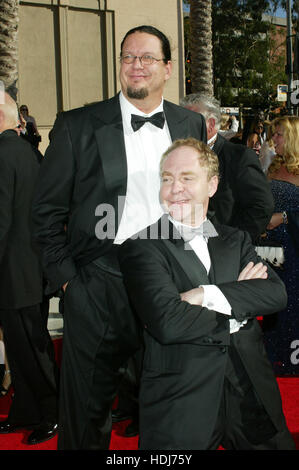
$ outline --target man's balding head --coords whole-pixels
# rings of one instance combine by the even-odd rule
[[[15,102],[8,93],[2,91],[0,98],[0,132],[10,129],[15,129],[19,124],[19,119],[17,106]]]

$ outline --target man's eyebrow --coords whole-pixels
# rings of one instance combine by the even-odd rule
[[[184,175],[182,176],[188,175],[192,175],[196,174],[194,172],[190,170],[191,171],[185,171],[180,173],[180,175]],[[165,169],[162,173],[162,175],[172,175],[172,173],[168,171],[165,171]]]
[[[123,50],[122,53],[130,54],[131,55],[135,55],[135,53],[129,50]],[[142,55],[153,55],[154,53],[149,51],[147,52],[143,52]]]
[[[194,175],[195,173],[194,172],[190,170],[190,171],[181,172],[181,175]]]

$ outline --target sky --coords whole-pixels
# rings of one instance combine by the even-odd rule
[[[278,8],[275,14],[276,17],[286,17],[286,11],[284,9],[280,8]]]
[[[286,11],[283,9],[282,8],[278,8],[275,15],[277,17],[286,17]],[[189,6],[184,4],[183,3],[183,7],[184,11],[188,11],[189,10]]]

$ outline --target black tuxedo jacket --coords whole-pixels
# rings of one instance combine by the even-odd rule
[[[261,329],[255,317],[272,313],[285,307],[287,300],[285,287],[276,274],[269,268],[269,276],[267,280],[236,281],[240,272],[250,261],[258,262],[258,258],[247,233],[230,227],[215,225],[219,236],[209,239],[208,247],[211,258],[211,271],[209,277],[193,250],[185,250],[183,241],[170,224],[169,237],[165,228],[165,217],[151,227],[151,239],[128,239],[119,249],[120,265],[126,287],[134,307],[140,319],[144,331],[145,353],[140,392],[140,449],[206,449],[216,422],[220,403],[229,347],[233,345],[259,397],[277,429],[281,429],[285,424],[281,411],[280,395],[272,369],[263,347]],[[232,317],[239,321],[249,320],[238,332],[230,334],[228,316],[200,306],[193,305],[180,300],[180,293],[205,284],[214,284],[218,286],[232,306]]]
[[[273,213],[274,207],[274,202],[270,186],[261,168],[259,160],[255,152],[244,145],[239,144],[235,144],[218,135],[212,150],[218,155],[219,163],[220,179],[217,191],[214,196],[210,199],[209,209],[213,210],[219,223],[230,225],[249,232],[253,241],[261,234],[265,232],[266,227]]]
[[[96,226],[100,219],[95,210],[101,204],[109,204],[115,209],[115,235],[121,215],[118,209],[118,196],[126,196],[127,174],[127,166],[119,97],[117,94],[114,98],[93,105],[63,113],[58,117],[51,134],[51,141],[42,163],[37,190],[33,207],[33,217],[36,237],[42,252],[42,259],[46,277],[49,281],[48,292],[54,292],[75,275],[78,266],[82,266],[99,257],[108,253],[111,249],[114,237],[99,240],[95,234]],[[206,127],[203,117],[164,100],[164,109],[172,140],[192,136],[200,140],[206,141]]]
[[[0,134],[0,309],[17,309],[38,304],[42,301],[42,273],[37,251],[32,242],[31,205],[39,168],[36,155],[30,144],[17,135],[14,130],[7,130]]]

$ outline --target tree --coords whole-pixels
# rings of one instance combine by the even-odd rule
[[[213,95],[213,65],[212,42],[212,0],[190,0],[190,38],[189,47],[191,58],[191,70],[192,92],[204,92]]]
[[[224,106],[255,106],[264,108],[273,102],[276,92],[277,83],[286,83],[284,43],[282,53],[274,46],[273,32],[274,28],[269,21],[265,21],[264,13],[274,11],[281,4],[281,0],[225,0],[201,1],[184,0],[185,5],[190,3],[190,18],[185,18],[185,42],[187,62],[186,71],[187,82],[191,81],[191,87],[187,88],[187,93],[204,90],[206,73],[204,67],[209,66],[209,70],[213,70],[213,78],[209,76],[209,81],[213,83],[213,90],[214,94]],[[212,29],[212,36],[201,33]],[[208,7],[207,2],[213,7],[211,12]],[[197,55],[200,57],[201,61],[197,60]],[[207,26],[202,25],[206,20]],[[201,48],[201,55],[197,51]],[[294,0],[298,4],[299,0]]]
[[[274,46],[275,42],[273,36],[275,27],[262,15],[270,9],[270,2],[259,0],[213,0],[213,34],[215,86],[215,94],[225,106],[249,106],[266,108],[273,104],[276,94],[277,83],[286,83],[285,68],[285,55],[280,53]]]
[[[4,84],[5,87],[12,97],[16,100],[17,88],[16,86],[18,78],[18,49],[17,44],[18,26],[19,18],[18,14],[19,10],[19,0],[1,0],[0,7],[0,79]]]

